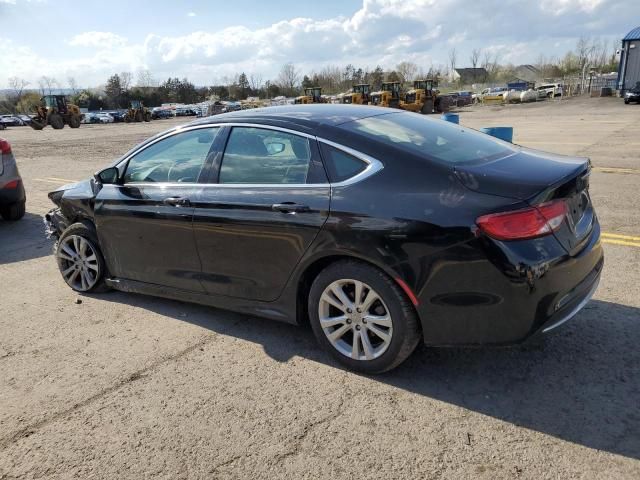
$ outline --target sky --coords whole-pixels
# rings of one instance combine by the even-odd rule
[[[170,77],[187,77],[198,86],[214,84],[241,72],[267,80],[276,78],[283,63],[292,62],[303,73],[309,73],[329,64],[343,66],[350,63],[372,69],[378,64],[387,70],[402,61],[413,61],[426,71],[432,66],[447,64],[449,52],[455,47],[458,67],[470,66],[469,56],[473,48],[497,54],[501,63],[533,63],[541,56],[560,57],[574,46],[581,36],[618,42],[626,33],[640,24],[638,0],[325,0],[319,1],[263,0],[221,1],[189,0],[174,1],[122,0],[0,0],[0,88],[8,88],[8,79],[15,76],[26,79],[34,89],[42,75],[54,77],[63,89],[71,76],[81,88],[103,85],[110,74],[131,71],[135,79],[138,71],[147,68],[158,82]]]

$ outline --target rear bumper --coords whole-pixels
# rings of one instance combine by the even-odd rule
[[[4,188],[4,184],[0,184],[0,206],[13,204],[25,201],[26,197],[24,187],[22,180],[19,180],[17,187],[13,188]]]
[[[443,262],[420,291],[425,293],[419,296],[418,312],[422,323],[425,343],[429,345],[481,345],[486,344],[503,345],[520,343],[535,335],[549,332],[573,318],[586,304],[596,291],[604,263],[599,226],[597,222],[580,252],[572,256],[567,254],[552,235],[526,242],[496,242],[477,240],[464,245],[466,262],[461,254],[452,255],[457,260]]]

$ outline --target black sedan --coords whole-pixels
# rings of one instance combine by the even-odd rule
[[[529,150],[454,124],[408,112],[354,105],[295,105],[221,114],[168,130],[138,145],[93,178],[52,192],[48,196],[58,207],[47,214],[48,232],[57,238],[55,256],[64,280],[76,291],[91,292],[110,288],[200,303],[294,323],[310,322],[320,344],[351,369],[372,373],[390,370],[408,357],[421,339],[428,345],[481,344],[512,344],[553,329],[575,315],[594,294],[604,262],[599,225],[588,193],[590,161]]]

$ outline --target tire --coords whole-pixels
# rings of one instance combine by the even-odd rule
[[[76,115],[72,115],[69,119],[69,124],[70,128],[79,128],[81,124],[81,119],[80,117]]]
[[[631,103],[630,102],[628,99],[624,99],[624,103],[627,104]]]
[[[138,110],[135,114],[135,121],[138,122],[142,122],[143,120],[143,115],[142,111]]]
[[[64,128],[64,121],[62,117],[58,114],[53,113],[49,117],[49,124],[55,129],[60,129]]]
[[[24,201],[22,201],[0,208],[0,216],[6,221],[16,221],[21,219],[25,214],[26,209],[26,205]]]
[[[108,291],[110,289],[105,285],[106,267],[95,230],[83,223],[74,223],[64,230],[54,247],[54,255],[63,279],[73,290],[83,293]]]
[[[332,264],[320,272],[312,284],[308,301],[308,308],[311,326],[318,342],[326,350],[341,364],[352,370],[368,374],[377,374],[393,369],[406,360],[415,349],[421,337],[420,327],[416,312],[406,295],[396,283],[384,273],[373,266],[357,261],[346,260]],[[361,282],[361,305],[364,311],[359,313],[352,309],[336,308],[341,303],[344,308],[345,302],[336,302],[337,296],[330,291],[339,289],[354,307],[356,282]],[[372,292],[377,299],[367,307],[366,302]],[[339,331],[343,333],[330,342],[328,335]],[[321,326],[320,315],[326,318],[333,318],[333,321],[325,322]],[[335,320],[342,315],[347,320]],[[370,320],[372,315],[378,318],[374,321]],[[377,336],[374,330],[383,334]]]
[[[144,117],[144,121],[146,122],[150,122],[151,120],[151,114],[148,112],[147,112]]]

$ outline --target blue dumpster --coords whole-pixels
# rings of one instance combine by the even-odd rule
[[[513,137],[513,127],[485,127],[480,129],[480,131],[487,134],[508,142],[512,143]]]
[[[455,113],[446,113],[442,114],[441,119],[452,123],[459,124],[459,115]]]

